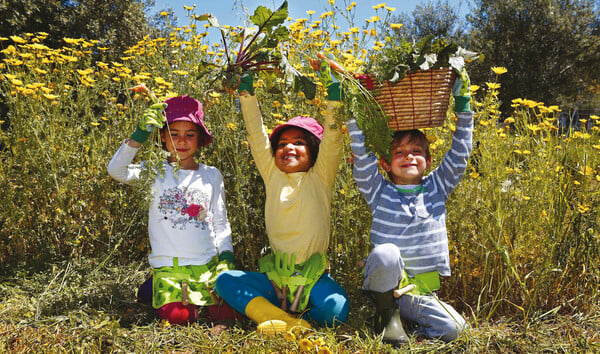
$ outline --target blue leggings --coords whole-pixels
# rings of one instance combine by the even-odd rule
[[[280,306],[275,291],[268,277],[262,273],[234,270],[220,273],[216,280],[215,288],[219,295],[230,305],[239,312],[245,314],[246,305],[253,299],[260,296],[265,298],[276,306]],[[349,304],[348,297],[344,289],[327,274],[323,274],[311,290],[307,310],[302,318],[314,320],[321,327],[329,327],[346,321],[349,313]]]

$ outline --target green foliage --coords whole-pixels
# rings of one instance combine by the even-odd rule
[[[99,41],[100,47],[106,47],[104,55],[114,58],[133,45],[146,34],[157,32],[148,25],[148,18],[145,12],[150,6],[149,2],[144,0],[121,0],[113,1],[91,0],[70,1],[60,0],[2,0],[0,4],[0,37],[7,37],[13,34],[44,32],[49,33],[45,44],[56,49],[63,45],[62,37],[81,38]]]
[[[464,22],[458,17],[458,9],[451,6],[447,0],[443,1],[439,0],[437,1],[416,5],[413,11],[409,14],[405,13],[401,13],[392,17],[391,22],[402,24],[402,27],[394,30],[392,36],[401,38],[417,40],[432,35],[436,38],[446,38],[458,43],[463,46],[466,46],[465,39]],[[381,32],[392,32],[383,27]]]
[[[221,26],[216,18],[211,14],[195,17],[199,20],[206,20],[214,27],[219,29],[221,34],[227,61],[225,65],[221,65],[206,61],[202,61],[198,68],[198,79],[207,79],[220,86],[226,91],[233,94],[239,86],[240,80],[243,75],[264,70],[273,70],[278,67],[282,56],[277,49],[279,42],[288,38],[289,30],[281,24],[288,18],[287,1],[285,1],[275,12],[263,6],[258,6],[250,18],[253,24],[258,26],[258,29],[243,29],[240,34],[234,33],[232,37],[228,37],[229,27]],[[239,49],[234,60],[233,53],[229,49],[234,43],[239,43]],[[232,43],[228,43],[228,38],[233,38]]]
[[[200,151],[199,161],[217,167],[224,175],[228,215],[232,225],[235,255],[239,268],[253,270],[267,243],[264,228],[264,188],[245,139],[246,134],[234,97],[216,92],[219,87],[209,80],[195,80],[198,61],[219,64],[204,36],[191,26],[164,38],[145,38],[125,52],[119,61],[93,60],[94,53],[103,53],[100,44],[66,38],[63,46],[54,50],[45,45],[45,34],[17,35],[0,43],[5,58],[0,69],[0,96],[2,100],[0,139],[0,261],[3,265],[2,296],[28,275],[14,273],[23,268],[33,274],[52,274],[3,303],[3,309],[13,309],[19,319],[7,321],[5,333],[20,333],[28,340],[31,328],[17,325],[24,317],[32,327],[58,323],[60,335],[55,342],[80,351],[90,348],[104,350],[104,339],[113,338],[125,349],[180,350],[182,346],[172,345],[172,336],[190,337],[187,329],[158,331],[153,324],[140,336],[140,348],[125,336],[116,324],[121,313],[111,307],[130,303],[135,287],[147,276],[145,258],[148,252],[144,188],[120,185],[106,174],[106,165],[122,141],[133,132],[141,114],[153,101],[148,95],[128,89],[144,82],[160,100],[185,93],[202,101],[214,142]],[[468,315],[476,330],[480,320],[517,317],[523,326],[521,336],[530,342],[532,326],[559,313],[574,314],[597,309],[599,287],[600,231],[600,170],[598,118],[587,129],[564,134],[557,129],[558,108],[527,100],[517,100],[509,110],[501,111],[497,78],[472,96],[476,113],[475,150],[467,172],[448,204],[448,226],[453,275],[444,282],[440,296]],[[333,202],[329,258],[332,276],[349,292],[353,308],[348,331],[331,339],[341,351],[358,345],[373,351],[387,351],[364,325],[372,311],[360,294],[361,268],[356,264],[369,253],[370,213],[352,179],[347,135]],[[262,70],[254,80],[266,128],[271,129],[281,120],[302,114],[322,119],[324,88],[317,84],[313,101],[290,89],[290,80]],[[314,80],[312,69],[302,66],[306,59],[322,49],[323,34],[300,36],[302,29],[290,31],[286,61],[301,74]],[[449,148],[454,118],[450,113],[444,127],[426,130],[432,141],[434,166]],[[154,167],[165,160],[156,134],[140,150],[137,161],[148,161]],[[459,351],[490,339],[487,332],[477,338],[467,337],[447,348]],[[594,350],[589,343],[569,344],[568,348]],[[495,124],[502,113],[511,117],[501,126]],[[205,350],[206,337],[191,341]],[[342,53],[359,56],[360,50],[353,47]],[[365,102],[346,102],[349,111]],[[95,280],[96,292],[87,285],[86,277]],[[298,349],[281,341],[282,351]],[[263,340],[252,336],[247,342],[264,344]],[[500,349],[507,339],[494,337]],[[347,88],[361,89],[348,79]],[[100,328],[104,331],[101,339],[93,336]]]
[[[476,53],[470,52],[460,47],[455,43],[442,38],[435,38],[432,34],[414,42],[396,38],[388,40],[385,47],[372,56],[366,70],[379,81],[383,81],[387,80],[394,83],[400,81],[405,75],[413,73],[419,70],[425,70],[452,67],[456,72],[460,73],[464,67],[466,60],[472,60],[479,57]]]
[[[581,1],[541,0],[528,1],[508,0],[497,1],[479,0],[474,3],[474,13],[468,18],[472,26],[471,36],[473,49],[485,54],[487,59],[480,65],[474,68],[472,78],[477,81],[485,81],[488,77],[488,68],[492,66],[505,66],[510,74],[501,79],[505,89],[500,94],[503,111],[508,111],[512,98],[527,98],[551,104],[559,104],[565,108],[572,108],[575,104],[586,105],[590,102],[575,102],[589,89],[589,85],[597,84],[600,74],[600,70],[597,64],[600,60],[600,38],[593,32],[599,16],[597,2],[590,0]]]

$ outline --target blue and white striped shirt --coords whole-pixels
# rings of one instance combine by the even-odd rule
[[[351,148],[354,155],[354,178],[359,190],[369,205],[373,217],[370,234],[370,240],[373,245],[391,243],[399,247],[402,258],[405,264],[405,269],[410,276],[426,272],[437,271],[443,276],[450,276],[450,268],[446,222],[446,199],[458,184],[464,173],[472,148],[473,112],[457,112],[457,121],[451,149],[447,153],[438,167],[422,179],[422,187],[410,192],[399,192],[396,185],[390,182],[379,172],[377,158],[373,153],[368,152],[364,144],[364,136],[353,118],[346,123],[351,139]]]

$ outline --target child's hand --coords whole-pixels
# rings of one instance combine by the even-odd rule
[[[470,90],[470,80],[468,74],[464,68],[455,81],[452,88],[453,95],[455,98],[455,112],[470,112],[470,99],[471,95]]]
[[[243,93],[248,93],[252,95],[254,94],[253,79],[253,78],[250,74],[246,74],[242,76],[240,80],[240,84],[238,89],[238,93],[242,94]]]
[[[464,97],[469,96],[470,98],[470,80],[468,75],[464,67],[462,71],[455,81],[452,88],[453,94],[456,98],[458,96],[462,96]]]
[[[132,139],[141,144],[147,141],[149,135],[155,127],[159,129],[163,127],[166,121],[166,118],[163,112],[167,105],[166,103],[156,103],[151,106],[145,110],[143,115],[138,124],[135,132],[131,136]]]
[[[340,84],[338,79],[339,75],[345,72],[344,68],[334,60],[326,57],[320,52],[316,54],[319,59],[309,59],[311,67],[318,72],[319,78],[320,81],[327,90],[328,94],[327,100],[332,100],[339,101],[343,96]]]

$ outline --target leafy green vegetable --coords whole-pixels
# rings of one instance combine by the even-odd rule
[[[226,64],[222,65],[206,62],[199,63],[197,75],[198,79],[207,77],[212,80],[214,85],[220,86],[228,92],[233,93],[239,86],[240,80],[243,75],[251,71],[276,70],[282,58],[282,54],[276,49],[279,42],[287,38],[289,34],[289,29],[283,25],[288,16],[287,1],[282,4],[275,12],[263,6],[258,6],[250,18],[251,22],[259,28],[257,30],[246,28],[238,35],[229,35],[230,29],[219,24],[215,16],[208,14],[195,17],[199,20],[206,20],[214,27],[220,30],[226,58]],[[236,58],[231,54],[230,46],[239,43],[239,47]],[[233,42],[228,43],[227,37]]]
[[[460,47],[456,44],[441,38],[435,38],[432,34],[416,42],[410,42],[402,39],[399,43],[394,43],[388,42],[389,45],[381,49],[372,59],[367,67],[367,72],[374,76],[380,82],[387,80],[391,82],[398,82],[407,74],[413,73],[419,70],[425,70],[451,67],[459,74],[462,70],[466,61],[473,60],[481,56],[476,53],[472,52]]]

